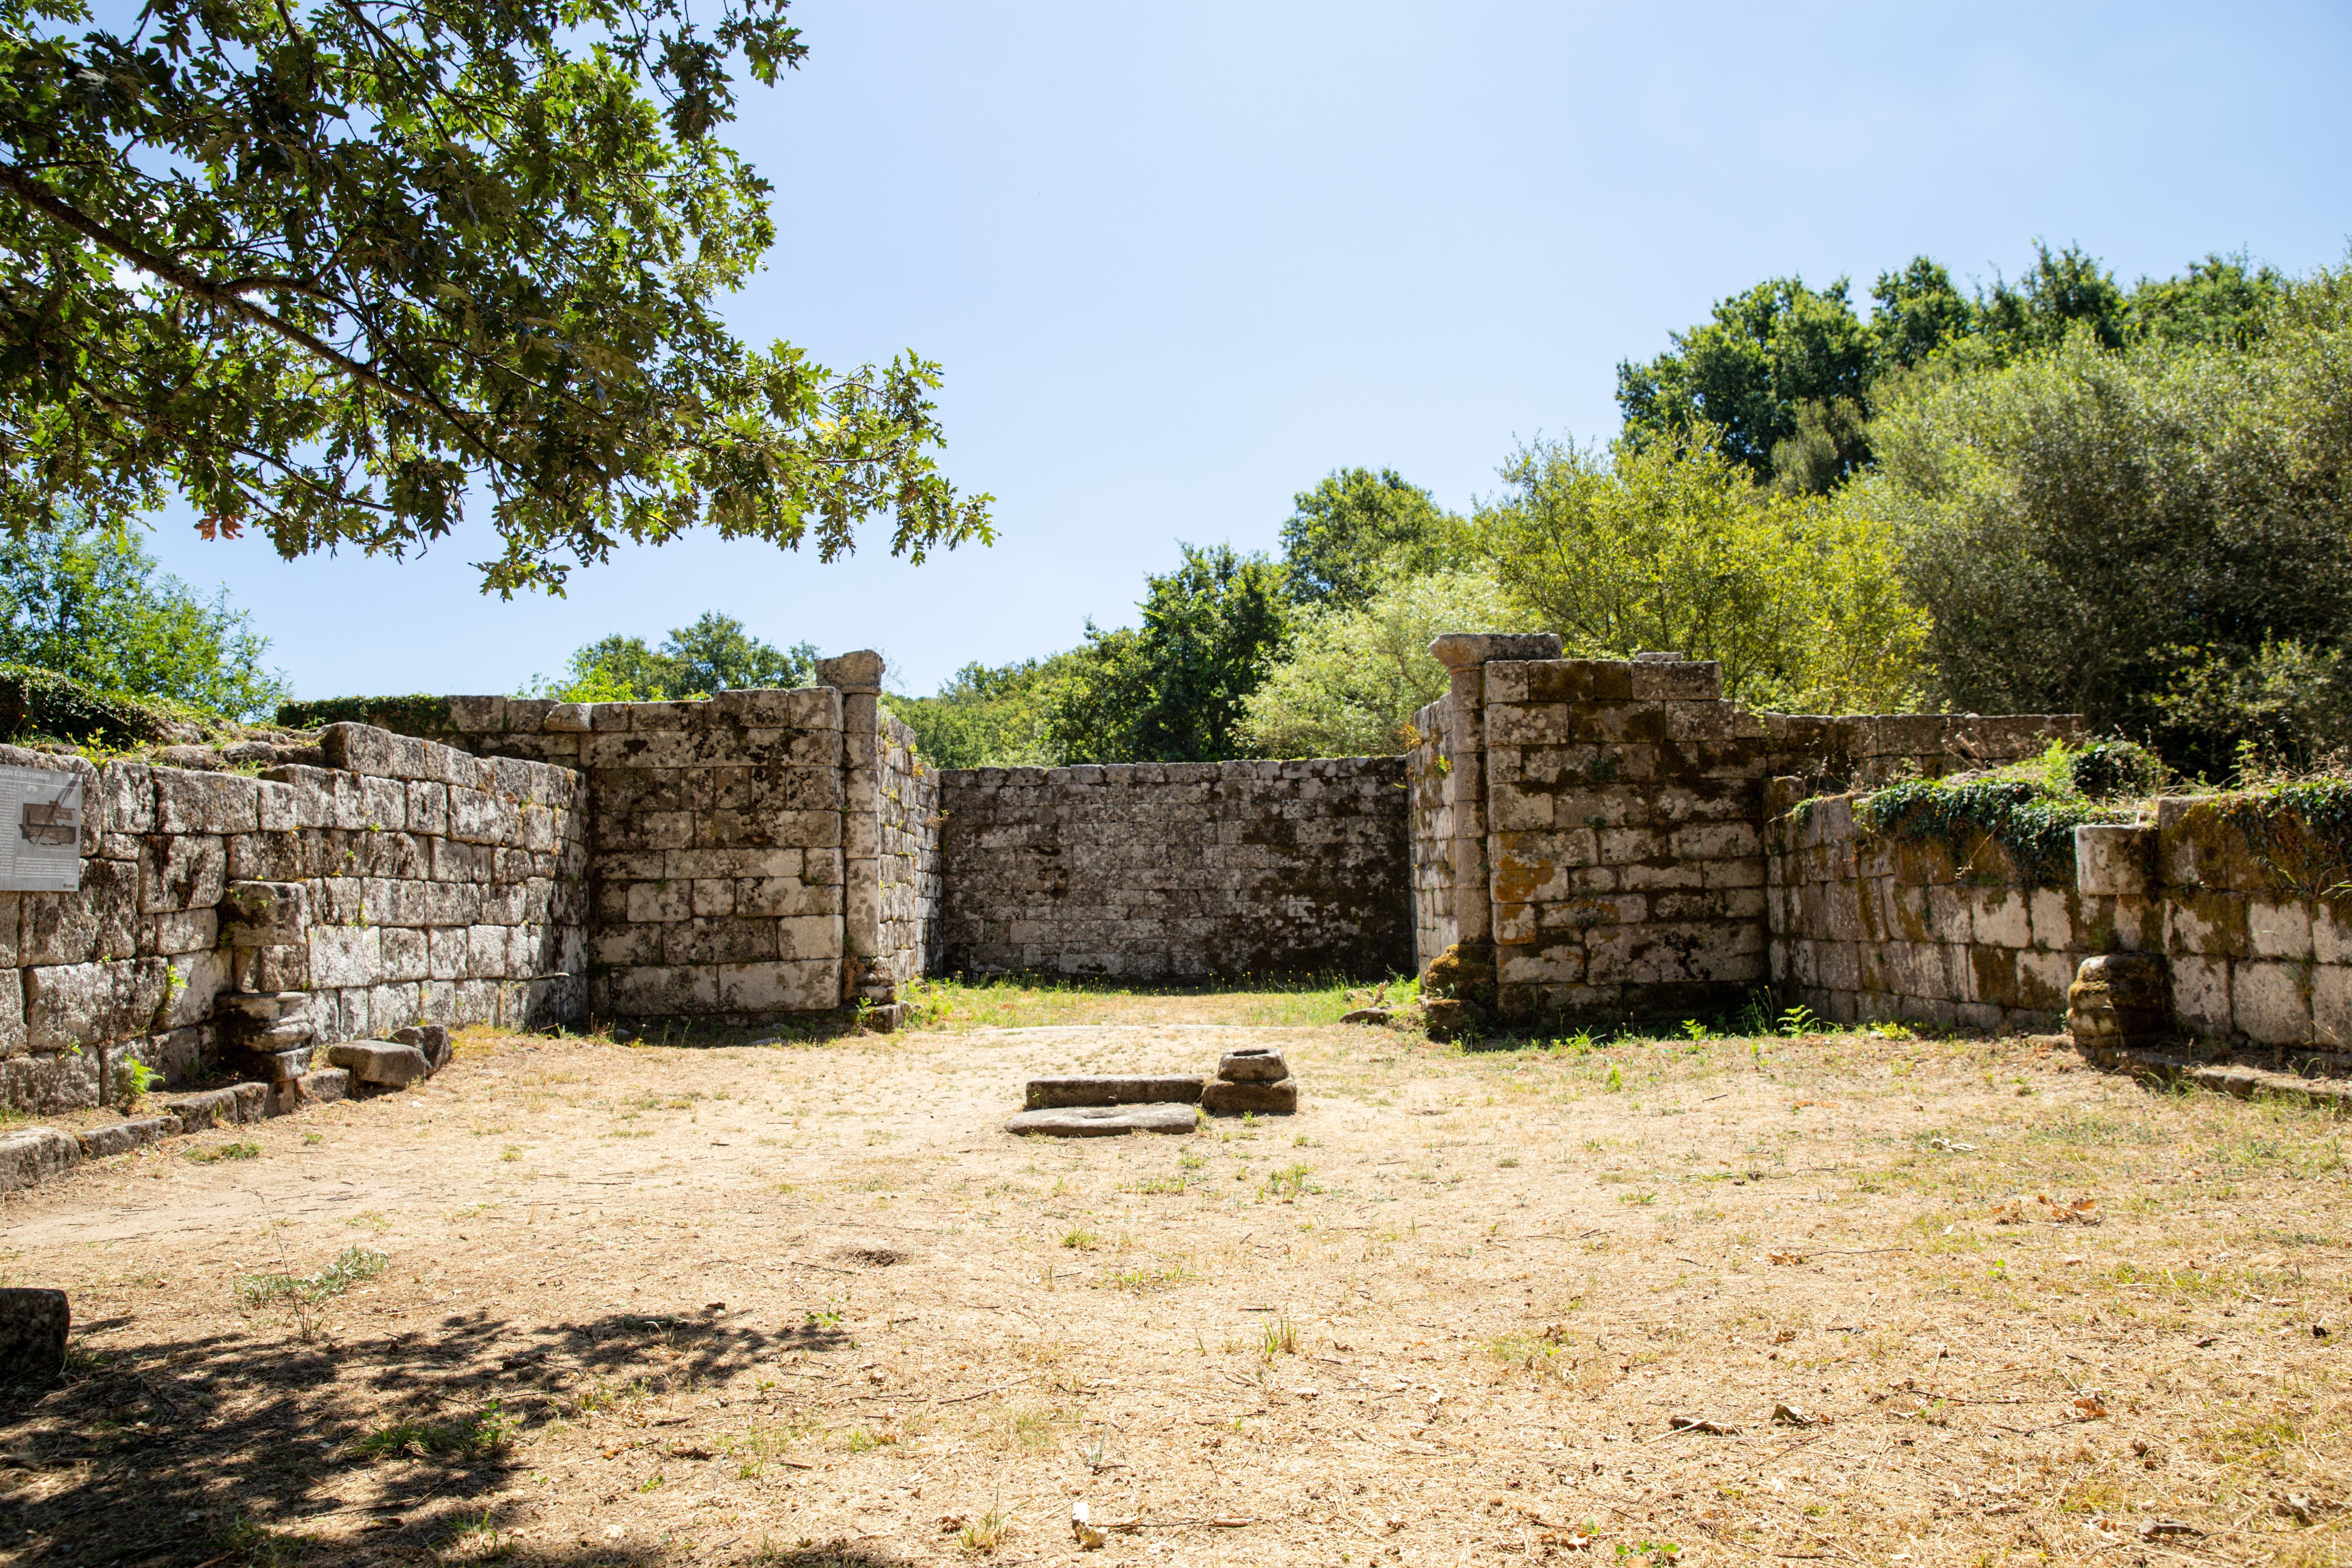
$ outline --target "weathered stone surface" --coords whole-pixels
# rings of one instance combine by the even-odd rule
[[[183,1132],[193,1132],[236,1123],[241,1121],[238,1098],[234,1087],[169,1097],[161,1103],[165,1114],[177,1120]]]
[[[79,1144],[74,1136],[53,1128],[36,1127],[0,1131],[0,1191],[21,1190],[70,1170],[81,1160]]]
[[[403,1088],[428,1078],[434,1068],[424,1051],[415,1046],[362,1040],[340,1043],[328,1047],[327,1058],[334,1065],[347,1069],[360,1082],[389,1088]]]
[[[63,1371],[70,1327],[68,1297],[61,1289],[20,1288],[0,1289],[0,1384],[32,1384],[46,1382]]]
[[[1204,1086],[1201,1100],[1202,1108],[1213,1114],[1239,1114],[1247,1112],[1287,1114],[1297,1109],[1298,1089],[1295,1079],[1272,1083],[1213,1081]]]
[[[349,1098],[352,1079],[348,1069],[338,1067],[312,1069],[297,1081],[300,1097],[304,1103],[330,1103]]]
[[[1138,1132],[1183,1134],[1194,1131],[1199,1119],[1193,1104],[1178,1102],[1127,1105],[1095,1105],[1029,1110],[1014,1115],[1004,1123],[1004,1130],[1013,1134],[1065,1137],[1117,1136]]]
[[[2155,872],[2156,830],[2129,825],[2084,824],[2074,828],[2075,883],[2079,892],[2105,896],[2143,896],[2149,892]]]
[[[1223,1052],[1215,1077],[1227,1083],[1272,1083],[1289,1077],[1289,1070],[1281,1052],[1273,1047],[1243,1047]]]
[[[104,1158],[127,1152],[152,1144],[166,1135],[167,1121],[163,1117],[152,1117],[128,1119],[82,1131],[77,1134],[81,1157],[86,1160]]]
[[[450,1034],[446,1026],[437,1024],[407,1026],[393,1031],[390,1037],[393,1043],[415,1047],[424,1054],[430,1070],[436,1073],[446,1066],[451,1058]]]
[[[221,940],[236,947],[258,947],[287,944],[302,940],[305,922],[305,896],[300,883],[250,880],[229,881],[221,893],[222,912]]]
[[[1027,1109],[1114,1106],[1159,1102],[1196,1103],[1202,1096],[1203,1080],[1198,1076],[1165,1075],[1063,1075],[1036,1078],[1027,1082],[1024,1102]]]

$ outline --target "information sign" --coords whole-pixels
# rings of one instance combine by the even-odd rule
[[[84,807],[83,779],[77,773],[18,767],[0,767],[0,890],[79,891],[80,874],[80,842]]]

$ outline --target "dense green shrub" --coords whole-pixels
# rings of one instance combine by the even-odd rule
[[[0,734],[10,740],[47,738],[83,744],[126,746],[171,739],[177,725],[199,720],[202,716],[164,702],[97,690],[55,671],[17,665],[0,665]]]
[[[278,723],[289,728],[308,730],[337,722],[362,723],[403,734],[426,736],[448,733],[451,726],[447,698],[421,693],[404,696],[341,698],[284,703],[278,710]]]

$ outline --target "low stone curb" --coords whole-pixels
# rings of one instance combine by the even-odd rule
[[[131,1118],[75,1132],[38,1126],[0,1132],[0,1193],[24,1190],[73,1171],[82,1163],[122,1154],[173,1138],[229,1126],[257,1123],[352,1097],[355,1087],[351,1071],[341,1067],[317,1068],[280,1084],[241,1083],[207,1090],[156,1097],[159,1114]]]

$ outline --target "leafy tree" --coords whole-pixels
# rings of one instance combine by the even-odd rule
[[[2101,348],[2121,348],[2131,333],[2127,296],[2098,261],[2073,245],[2053,254],[2042,241],[2035,240],[2035,262],[2015,285],[1999,278],[1980,301],[1977,331],[1991,343],[1997,361],[2054,347],[2080,328],[2087,329]]]
[[[2189,265],[2180,276],[2159,280],[2141,279],[2126,301],[2132,330],[2137,338],[2244,350],[2265,335],[2288,287],[2284,277],[2267,266],[2251,267],[2243,253],[2233,256],[2210,255]]]
[[[537,693],[567,701],[675,700],[701,697],[728,689],[795,688],[813,683],[818,649],[806,641],[782,650],[751,636],[739,620],[709,611],[693,624],[670,632],[656,651],[641,637],[613,634],[573,653],[562,680],[535,683]]]
[[[1303,612],[1286,656],[1244,701],[1243,736],[1252,750],[1270,756],[1302,757],[1389,754],[1406,747],[1405,729],[1417,710],[1445,692],[1449,673],[1427,650],[1437,635],[1456,631],[1506,631],[1532,623],[1487,574],[1467,570],[1425,574],[1395,574],[1360,606],[1329,605]]]
[[[992,668],[973,662],[961,668],[930,698],[886,695],[884,703],[914,731],[919,752],[936,767],[1058,765],[1064,759],[1049,743],[1047,732],[1055,694],[1070,678],[1070,668],[1085,655],[1070,652]]]
[[[1877,373],[1917,364],[1956,340],[1968,336],[1975,328],[1976,304],[1956,288],[1944,266],[1922,255],[1898,272],[1882,273],[1871,289],[1874,310],[1871,321]]]
[[[1092,626],[1055,694],[1045,740],[1054,753],[1070,762],[1215,761],[1247,753],[1242,730],[1243,700],[1262,683],[1287,640],[1291,612],[1283,568],[1261,554],[1241,555],[1229,545],[1204,548],[1181,544],[1184,561],[1174,572],[1149,576],[1139,627],[1105,632]]]
[[[1409,570],[1429,570],[1437,563],[1452,519],[1424,489],[1410,484],[1393,469],[1337,468],[1311,490],[1297,493],[1293,516],[1282,526],[1281,542],[1290,593],[1301,604],[1361,605],[1373,593],[1385,568],[1393,562]]]
[[[486,589],[554,588],[623,540],[659,543],[698,526],[837,556],[868,516],[890,514],[894,553],[992,539],[985,495],[961,499],[935,467],[937,366],[912,355],[837,374],[783,342],[753,353],[723,330],[716,302],[750,278],[774,237],[773,189],[716,138],[734,114],[736,71],[770,85],[806,52],[780,0],[727,0],[695,13],[682,1],[320,0],[310,6],[149,0],[120,28],[94,22],[83,0],[0,0],[0,513],[16,531],[117,523],[180,492],[209,537],[260,527],[286,558],[346,545],[397,556],[448,536],[478,489],[503,547],[483,568]]]
[[[1711,445],[1761,479],[1773,477],[1775,449],[1800,435],[1801,410],[1807,405],[1843,405],[1832,416],[1816,416],[1814,429],[1832,441],[1832,467],[1840,475],[1865,456],[1858,444],[1860,402],[1871,377],[1875,350],[1872,331],[1853,311],[1844,278],[1818,291],[1794,278],[1771,279],[1717,303],[1710,321],[1669,336],[1674,347],[1643,365],[1620,363],[1618,396],[1628,438],[1639,445],[1673,444],[1704,425],[1716,432]]]
[[[1745,467],[1713,444],[1705,426],[1680,444],[1620,442],[1605,453],[1552,441],[1523,446],[1501,469],[1507,492],[1475,510],[1472,527],[1506,594],[1543,628],[1559,632],[1570,657],[1625,658],[1643,650],[1669,650],[1723,663],[1726,694],[1751,704],[1815,710],[1890,711],[1911,693],[1925,619],[1899,593],[1890,532],[1873,519],[1817,500],[1778,494],[1755,485]]]
[[[64,531],[0,538],[0,661],[52,669],[100,690],[171,700],[230,718],[265,720],[291,690],[282,674],[260,667],[269,641],[252,630],[250,612],[232,608],[225,586],[207,599],[163,572],[133,535]]]
[[[2284,289],[2266,331],[2246,351],[2150,339],[2124,353],[2106,352],[2090,327],[1998,370],[1965,374],[1960,365],[1912,379],[1892,397],[1873,429],[1881,467],[1854,501],[1896,529],[1907,586],[1935,617],[1927,649],[1936,694],[1948,705],[1988,711],[2084,711],[2097,725],[2158,740],[2175,764],[2225,773],[2249,725],[2228,721],[2227,691],[2263,694],[2272,713],[2320,712],[2326,704],[2287,690],[2322,689],[2324,667],[2352,633],[2352,270],[2325,271]]]

